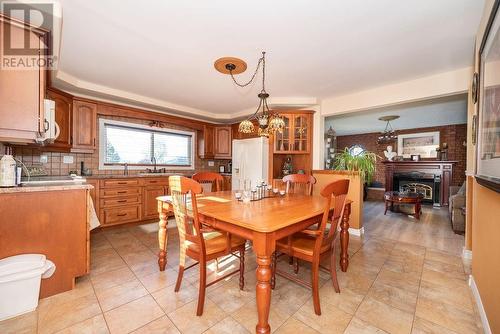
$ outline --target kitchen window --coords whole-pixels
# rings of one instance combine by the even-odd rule
[[[169,129],[154,128],[147,126],[104,119],[100,119],[99,124],[100,139],[99,150],[100,169],[123,169],[126,163],[130,169],[143,169],[155,165],[161,168],[174,169],[194,169],[194,146],[195,136],[194,132],[184,131]]]

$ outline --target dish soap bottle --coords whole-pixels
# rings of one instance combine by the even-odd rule
[[[10,147],[6,147],[5,151],[5,155],[0,159],[0,187],[14,187],[16,184],[16,168],[17,164],[15,160],[12,155],[12,150]]]

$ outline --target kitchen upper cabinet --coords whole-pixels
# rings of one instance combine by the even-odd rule
[[[289,114],[281,114],[286,125],[281,133],[276,133],[274,137],[274,153],[295,154],[300,154],[309,153],[311,144],[312,114],[310,113],[293,113]]]
[[[214,139],[215,127],[210,125],[204,125],[202,133],[198,133],[198,153],[199,157],[203,159],[210,158],[214,158]]]
[[[231,159],[232,137],[232,131],[231,126],[215,126],[215,132],[214,137],[215,135],[214,152],[215,158],[226,159]]]
[[[72,148],[72,152],[92,153],[96,148],[97,104],[74,99],[73,102],[73,126],[72,137],[73,141]]]
[[[48,145],[48,147],[53,148],[59,148],[65,150],[70,150],[72,143],[72,99],[66,96],[51,90],[47,90],[47,98],[55,101],[55,120],[59,127],[59,135],[52,144]]]
[[[29,143],[34,141],[41,132],[44,132],[44,105],[43,100],[45,96],[46,72],[46,68],[42,66],[34,69],[20,68],[19,70],[12,68],[0,70],[0,141],[17,142]],[[39,46],[37,58],[43,59],[45,55],[43,48],[44,35],[38,33],[34,30],[26,30],[23,26],[12,23],[5,18],[0,17],[1,30],[0,39],[0,45],[5,46],[4,35],[5,28],[10,26],[11,45],[25,45],[24,37],[26,32],[31,46],[35,45]],[[45,60],[40,60],[39,63],[44,64]],[[9,60],[4,58],[3,61]]]

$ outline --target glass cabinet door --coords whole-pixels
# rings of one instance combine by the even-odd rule
[[[276,132],[275,137],[275,146],[276,144],[275,151],[278,152],[285,152],[289,151],[294,149],[293,148],[291,142],[291,130],[292,132],[291,125],[291,117],[287,115],[282,115],[285,125],[282,132]]]
[[[293,146],[292,150],[298,152],[308,152],[308,142],[309,130],[308,117],[303,115],[295,115],[293,125],[294,129],[293,130]]]

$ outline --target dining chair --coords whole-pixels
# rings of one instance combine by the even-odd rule
[[[244,289],[244,256],[246,239],[224,232],[216,230],[204,225],[199,221],[197,203],[197,195],[202,194],[202,188],[201,184],[191,179],[180,176],[169,176],[169,187],[171,195],[173,209],[179,234],[180,252],[179,268],[178,275],[175,287],[175,292],[179,292],[181,285],[184,271],[193,267],[198,264],[200,273],[198,302],[196,315],[201,316],[203,312],[206,288],[214,284],[219,281],[239,272],[239,285],[240,289]],[[239,268],[209,283],[206,282],[206,267],[208,262],[230,254],[239,258]],[[185,267],[186,255],[196,261],[195,263]]]
[[[291,174],[283,177],[282,181],[286,187],[286,193],[301,193],[307,195],[312,195],[313,187],[317,180],[311,175],[301,174]],[[299,269],[297,260],[294,261],[294,259],[291,255],[289,258],[289,264],[294,266],[294,271],[297,275]],[[274,279],[271,284],[274,285]]]
[[[286,184],[286,193],[302,193],[308,195],[312,195],[313,187],[317,180],[311,175],[301,174],[291,174],[283,177],[282,182]]]
[[[222,190],[223,178],[219,173],[211,172],[198,172],[193,175],[192,178],[194,180],[201,184],[202,184],[203,189],[206,190],[210,189],[210,191],[220,191]]]
[[[304,261],[310,262],[312,267],[311,278],[310,282],[301,280],[294,275],[288,273],[277,269],[276,255],[273,256],[272,273],[274,283],[275,275],[277,274],[312,289],[314,308],[316,314],[321,315],[319,295],[319,276],[320,262],[323,257],[330,255],[330,266],[329,270],[334,288],[337,293],[341,293],[338,283],[336,269],[336,251],[337,245],[338,225],[343,217],[345,203],[349,187],[349,180],[339,180],[326,185],[321,191],[321,196],[325,198],[325,206],[320,224],[313,225],[308,229],[304,230],[289,237],[278,240],[276,244],[276,251]]]

